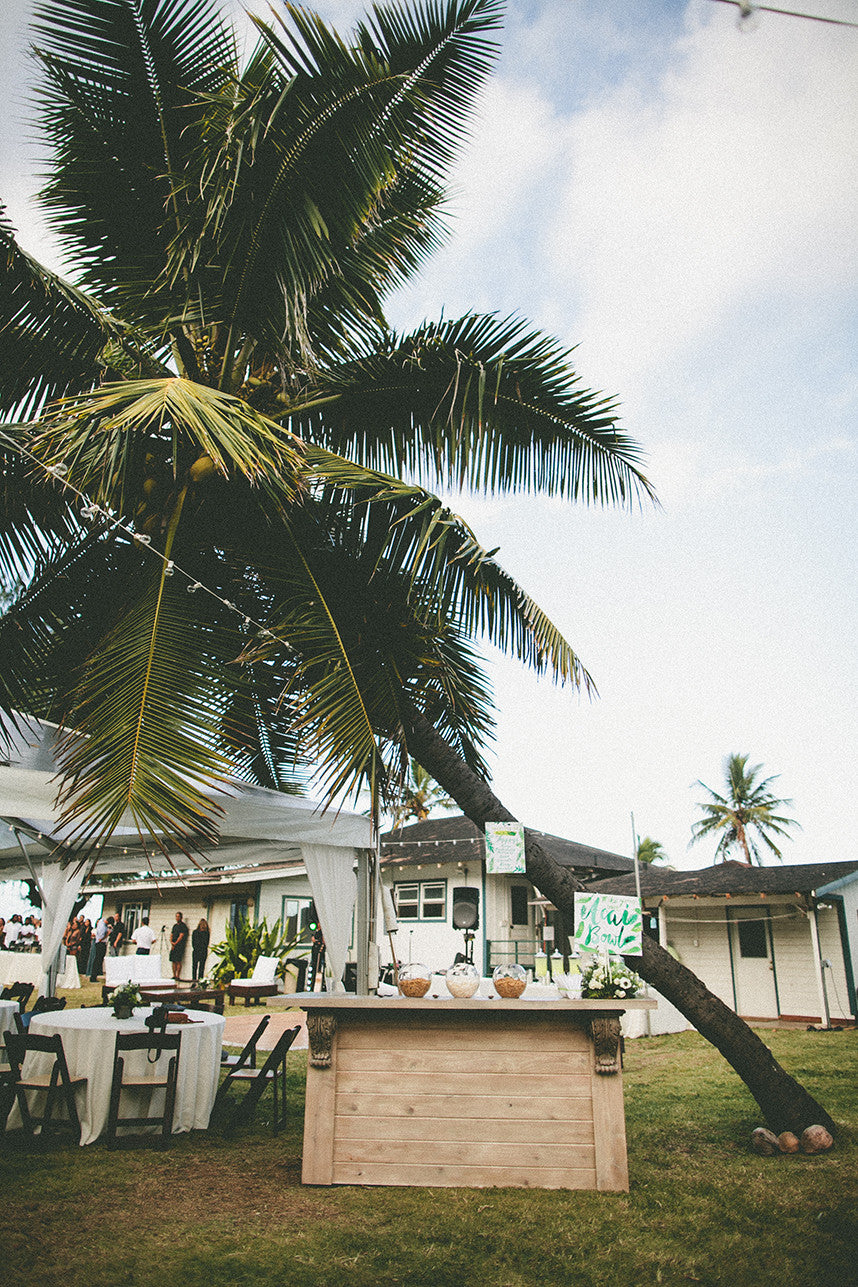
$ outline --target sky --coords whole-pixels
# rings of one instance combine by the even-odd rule
[[[510,658],[490,657],[499,720],[492,760],[495,793],[526,825],[619,853],[631,852],[632,829],[660,840],[672,864],[684,870],[713,862],[715,841],[688,847],[704,784],[720,790],[725,756],[738,751],[764,767],[802,829],[783,845],[786,862],[852,859],[858,831],[855,572],[858,379],[856,373],[858,30],[760,12],[753,30],[738,29],[736,7],[711,0],[510,0],[496,72],[486,86],[451,185],[449,240],[417,279],[391,301],[389,318],[400,329],[473,311],[523,316],[570,347],[583,382],[619,400],[622,427],[641,444],[660,504],[619,512],[517,494],[503,499],[455,496],[454,506],[564,633],[597,683],[594,702],[529,675]],[[0,127],[0,191],[24,246],[51,267],[61,266],[33,204],[40,158],[26,125],[29,70],[22,54],[30,0],[3,0],[0,68],[8,107]],[[807,0],[797,9],[858,22],[858,0]],[[345,0],[313,6],[344,32],[364,7]],[[224,3],[246,27],[237,0]]]

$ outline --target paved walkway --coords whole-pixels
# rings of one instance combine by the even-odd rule
[[[306,1028],[306,1013],[302,1011],[268,1011],[271,1017],[268,1025],[259,1042],[259,1049],[272,1049],[285,1030],[300,1024],[302,1029],[291,1048],[296,1049],[307,1049],[308,1043]],[[228,1045],[244,1047],[265,1012],[262,1007],[249,1007],[246,1014],[230,1016],[225,1019],[224,1043]]]

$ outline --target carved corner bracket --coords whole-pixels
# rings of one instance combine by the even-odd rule
[[[620,1022],[618,1017],[598,1017],[590,1020],[590,1031],[595,1053],[595,1070],[597,1074],[611,1075],[620,1073]]]
[[[309,1061],[311,1066],[317,1068],[327,1068],[331,1067],[333,1040],[337,1026],[336,1016],[332,1013],[312,1011],[307,1014],[307,1027],[309,1047]]]

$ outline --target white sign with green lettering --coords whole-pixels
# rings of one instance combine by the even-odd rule
[[[601,949],[623,955],[642,956],[642,919],[641,900],[635,897],[576,892],[574,896],[575,909],[574,940],[577,947],[584,951],[595,951]]]
[[[526,871],[524,829],[523,825],[515,823],[497,822],[486,822],[485,827],[486,855],[486,872],[492,874],[524,873]]]

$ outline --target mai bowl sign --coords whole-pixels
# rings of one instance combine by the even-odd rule
[[[586,894],[575,892],[575,910],[574,943],[581,951],[590,952],[603,950],[621,955],[642,956],[642,919],[641,900],[635,897],[592,893]]]

